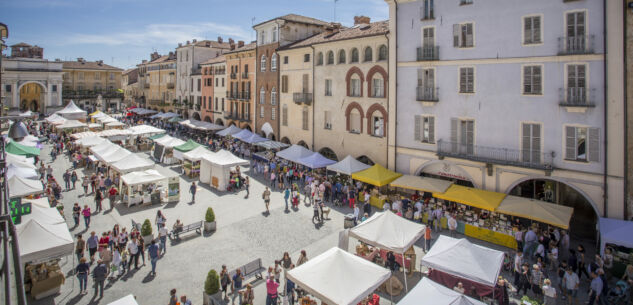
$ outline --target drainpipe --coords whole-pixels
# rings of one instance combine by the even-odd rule
[[[607,57],[608,53],[607,48],[607,0],[603,0],[603,38],[604,36],[603,44],[604,58],[603,62],[604,76],[604,115],[603,113],[604,131],[605,154],[604,169],[603,182],[604,186],[603,203],[603,217],[607,217],[608,213],[608,135],[608,76]]]
[[[624,73],[623,82],[624,88],[623,97],[623,103],[624,109],[623,114],[625,127],[624,130],[625,135],[624,138],[624,165],[625,173],[623,178],[624,188],[623,219],[628,220],[629,218],[627,205],[628,201],[627,195],[629,193],[627,169],[629,168],[628,151],[628,109],[627,84],[628,74],[627,47],[626,40],[629,29],[627,25],[627,1],[623,1],[624,10],[622,11],[623,15],[623,42],[624,40],[623,49],[624,47],[623,53]]]
[[[315,50],[313,46],[311,44],[312,54],[312,90],[313,98],[312,105],[313,109],[312,111],[313,113],[312,118],[313,124],[312,133],[312,149],[315,150],[315,119],[316,105],[315,98],[316,94],[315,85],[315,76],[314,78],[315,70],[315,57],[314,59]]]
[[[390,130],[388,130],[389,124],[385,125],[384,126],[384,130],[386,130],[385,135],[387,139],[386,152],[386,164],[388,168],[389,162],[389,134]],[[387,82],[387,85],[384,89],[386,92],[385,96],[387,97],[387,122],[388,122],[390,110],[389,95],[391,93],[389,89],[389,82]],[[387,69],[387,81],[389,80],[390,63],[389,62],[389,47],[388,48]],[[390,40],[389,39],[388,34],[390,33],[385,33],[385,37],[387,41],[387,46],[389,46]],[[394,152],[394,158],[395,156],[395,150]],[[394,170],[395,168],[395,162],[394,164]]]

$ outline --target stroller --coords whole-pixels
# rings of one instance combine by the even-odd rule
[[[628,300],[630,287],[629,286],[625,281],[621,280],[620,280],[616,283],[615,287],[612,287],[609,292],[608,295],[609,304],[626,304]]]
[[[504,254],[503,269],[505,271],[511,271],[513,267],[513,263],[512,256],[510,253],[505,252]]]

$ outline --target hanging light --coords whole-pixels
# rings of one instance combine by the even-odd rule
[[[10,126],[8,134],[8,137],[17,142],[18,142],[25,138],[29,134],[27,129],[24,123],[20,121],[16,121]]]

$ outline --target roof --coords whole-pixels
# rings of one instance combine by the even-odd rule
[[[135,69],[137,73],[138,72],[138,68],[131,68],[126,70],[125,70],[121,73],[124,75],[130,74],[131,73],[135,71]]]
[[[150,64],[161,63],[171,61],[175,62],[176,61],[176,57],[174,55],[170,60],[170,56],[168,55],[164,55],[152,61],[146,63],[146,64]]]
[[[226,54],[228,54],[240,52],[254,50],[256,49],[256,42],[252,42],[248,44],[246,44],[242,47],[231,50],[225,53]]]
[[[289,14],[282,16],[265,21],[257,24],[253,26],[253,28],[257,27],[268,22],[279,19],[291,22],[309,24],[317,25],[326,26],[330,24],[329,22],[323,21],[315,18],[294,14]]]
[[[20,43],[15,44],[10,47],[31,47],[31,45],[24,42],[20,42]]]
[[[94,62],[86,61],[81,62],[77,61],[63,61],[63,69],[75,69],[98,70],[104,70],[123,71],[123,69],[116,67],[108,65],[104,63],[99,64],[99,62],[93,61]]]
[[[194,45],[200,47],[207,47],[208,42],[209,46],[208,47],[215,48],[221,48],[226,49],[230,48],[230,44],[227,42],[222,42],[222,43],[212,40],[200,40],[202,41],[197,41],[194,43],[184,44],[181,46],[177,47],[177,49],[189,46],[193,46]]]
[[[340,28],[337,33],[324,32],[314,35],[305,39],[279,49],[290,49],[304,47],[312,45],[337,41],[353,39],[371,36],[383,35],[389,32],[389,26],[388,21],[380,21],[367,24],[361,24],[348,28]]]
[[[206,61],[201,63],[201,65],[211,64],[225,62],[226,60],[223,54],[218,56],[210,59]]]

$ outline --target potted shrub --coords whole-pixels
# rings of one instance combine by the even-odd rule
[[[208,207],[205,217],[204,228],[205,232],[209,232],[214,231],[216,230],[216,226],[215,215],[213,209],[210,207]]]
[[[145,219],[141,227],[141,235],[143,238],[146,245],[149,245],[154,238],[152,231],[152,228],[151,223],[149,219]]]
[[[203,298],[203,304],[206,305],[220,304],[219,300],[220,300],[219,291],[220,293],[219,287],[220,289],[219,277],[217,273],[214,269],[211,269],[208,274],[204,285]]]

